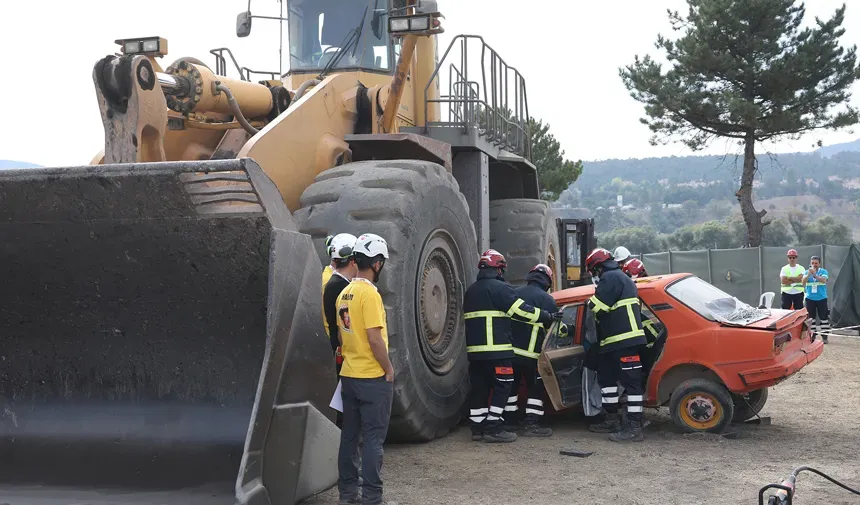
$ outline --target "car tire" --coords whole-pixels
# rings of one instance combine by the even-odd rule
[[[756,416],[760,413],[767,401],[768,397],[768,388],[763,388],[749,393],[746,397],[744,395],[732,394],[734,406],[734,413],[732,421],[736,423],[740,423],[748,420]]]
[[[690,433],[702,432],[715,433],[722,433],[731,422],[734,415],[734,403],[730,392],[721,384],[708,379],[690,379],[680,384],[671,395],[670,406],[673,422],[684,431]]]

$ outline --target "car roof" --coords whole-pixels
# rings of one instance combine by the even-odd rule
[[[634,281],[640,293],[655,290],[662,290],[668,285],[680,279],[694,275],[690,273],[673,273],[675,274],[658,275],[635,279]],[[559,304],[565,304],[574,303],[586,300],[594,294],[595,286],[590,284],[557,291],[552,293],[554,300]]]

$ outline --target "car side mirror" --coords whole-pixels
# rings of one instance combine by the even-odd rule
[[[251,34],[252,20],[252,16],[250,11],[246,11],[237,15],[236,26],[236,35],[241,38],[246,37]]]

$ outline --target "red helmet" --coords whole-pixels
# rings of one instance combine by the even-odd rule
[[[551,282],[553,279],[553,274],[552,270],[548,265],[544,264],[539,264],[530,269],[529,273],[539,272],[545,274]]]
[[[642,261],[636,258],[632,258],[622,267],[622,271],[630,277],[634,279],[641,277],[643,277],[647,275],[644,264],[643,265]]]
[[[480,268],[506,268],[507,264],[504,255],[493,249],[489,249],[481,255],[478,266]]]
[[[793,256],[797,257],[798,256],[798,252],[794,249],[790,249],[787,253],[787,256]]]
[[[590,274],[596,271],[597,267],[607,261],[613,260],[612,254],[607,250],[603,248],[596,248],[588,255],[585,262],[586,269]]]

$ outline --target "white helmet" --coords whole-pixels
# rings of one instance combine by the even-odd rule
[[[382,255],[386,259],[390,258],[386,241],[381,237],[377,235],[369,233],[360,235],[355,243],[354,252],[362,254],[368,258],[372,258],[378,255]]]
[[[613,255],[613,259],[617,262],[623,262],[629,259],[631,255],[630,251],[626,247],[620,246],[615,249]]]
[[[342,233],[334,236],[329,243],[328,248],[329,255],[333,259],[344,259],[352,256],[356,241],[357,240],[355,236],[347,233]]]

